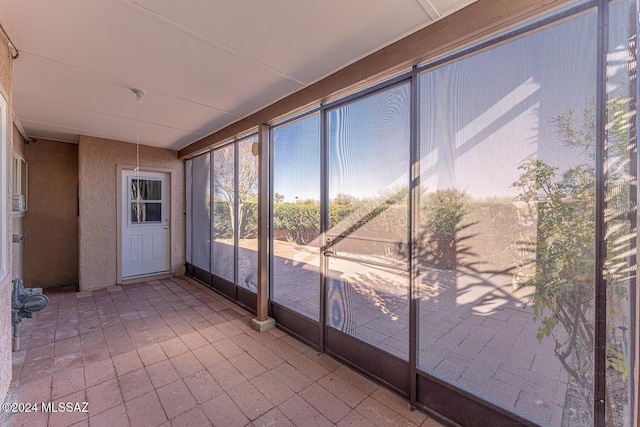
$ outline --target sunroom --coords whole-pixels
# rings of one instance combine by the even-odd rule
[[[54,70],[70,58],[43,58],[20,47],[20,32],[0,14],[13,54],[13,77],[4,89],[19,137],[14,134],[11,196],[25,195],[25,211],[8,212],[9,233],[25,240],[7,245],[14,277],[24,277],[27,286],[75,285],[80,293],[169,278],[189,290],[195,283],[217,299],[252,313],[249,325],[262,335],[276,327],[318,353],[351,368],[445,425],[633,426],[638,424],[637,187],[637,67],[638,6],[636,0],[548,1],[479,1],[471,2],[405,1],[428,15],[431,24],[396,39],[385,29],[374,53],[341,59],[340,66],[293,84],[290,75],[306,75],[323,60],[321,49],[306,45],[308,60],[298,74],[274,70],[288,76],[277,91],[258,80],[246,83],[252,92],[242,106],[217,113],[186,135],[168,125],[161,132],[154,126],[176,112],[162,111],[168,94],[113,74],[116,66],[106,65],[102,85],[80,108],[60,103],[60,115],[52,114],[54,77],[29,91],[24,85],[43,61],[68,82],[82,78],[88,70]],[[230,51],[259,67],[269,67],[268,55],[285,55],[273,46],[261,46],[253,32],[251,56],[242,52],[248,35],[222,37],[223,29],[207,31],[198,15],[165,3],[116,1],[181,33]],[[101,110],[99,94],[115,84],[129,102],[111,125],[77,131],[79,119],[96,126],[92,114]],[[153,28],[131,21],[141,37],[151,37]],[[210,64],[193,60],[194,81]],[[29,9],[11,6],[7,18],[16,19]],[[130,46],[122,45],[122,61],[134,60]],[[193,87],[189,90],[225,94],[221,88]],[[75,122],[63,113],[71,108],[81,115]],[[172,142],[163,148],[150,142],[155,137]],[[252,24],[259,14],[242,9]],[[389,21],[410,19],[406,10]],[[173,77],[159,70],[156,82]],[[54,50],[69,40],[49,41]],[[351,5],[345,13],[368,13]],[[75,145],[66,139],[74,132],[79,135]],[[344,52],[355,51],[346,38]],[[58,267],[52,268],[50,258],[58,256]],[[52,227],[59,215],[65,226]]]

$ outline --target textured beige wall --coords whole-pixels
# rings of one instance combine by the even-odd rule
[[[81,290],[92,290],[114,285],[117,281],[117,175],[117,166],[136,165],[136,148],[135,144],[90,137],[80,136],[79,145],[80,216],[79,223],[79,282]],[[165,168],[175,171],[171,190],[173,207],[172,226],[171,268],[175,275],[184,275],[185,250],[184,181],[183,162],[177,159],[177,152],[169,150],[150,147],[141,145],[139,150],[140,166],[142,170],[146,168]]]
[[[9,270],[7,275],[0,283],[0,397],[4,401],[11,379],[11,320],[10,299],[12,274]],[[7,130],[10,136],[12,132],[11,120],[12,102],[11,96],[12,70],[12,60],[7,38],[0,31],[0,91],[8,104],[7,119]],[[7,173],[0,178],[6,180],[7,193],[0,196],[5,198],[8,207],[10,207],[11,173],[11,156],[7,155],[4,160]],[[10,270],[12,263],[11,240],[0,243],[5,244],[8,252],[7,266]],[[8,220],[8,236],[12,235],[12,222]],[[7,154],[11,154],[11,147],[7,147]]]
[[[28,165],[28,210],[25,217],[25,285],[32,287],[48,287],[78,284],[78,228],[77,205],[78,145],[44,140],[38,140],[25,147],[25,159]]]

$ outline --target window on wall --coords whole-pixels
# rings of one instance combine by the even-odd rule
[[[421,195],[419,231],[419,349],[418,368],[541,425],[591,425],[593,418],[594,339],[595,127],[597,32],[595,11],[540,30],[511,42],[419,75],[419,146],[421,170]]]

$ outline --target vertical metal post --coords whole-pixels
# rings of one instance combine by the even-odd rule
[[[633,403],[633,425],[640,425],[640,363],[640,359],[637,354],[638,350],[638,343],[640,340],[640,305],[637,304],[638,268],[637,261],[640,257],[638,254],[639,249],[637,245],[638,239],[637,232],[638,216],[640,212],[637,204],[640,187],[638,180],[638,156],[639,154],[637,136],[637,130],[640,124],[638,122],[639,118],[637,110],[640,85],[636,84],[639,70],[637,62],[638,58],[638,37],[640,34],[640,23],[638,13],[640,10],[640,1],[636,0],[630,14],[631,26],[633,33],[633,48],[631,52],[633,56],[632,60],[633,64],[633,83],[631,96],[633,100],[633,111],[635,115],[633,122],[634,149],[632,153],[635,170],[635,205],[631,213],[634,217],[636,252],[634,282],[630,288],[634,291],[630,293],[631,324],[632,330],[630,334],[630,338],[631,342],[630,349],[634,359],[631,365],[634,374],[632,379],[629,380],[633,382],[633,390],[635,394],[631,399]]]
[[[606,426],[606,283],[604,265],[606,258],[606,228],[604,214],[606,207],[606,203],[607,137],[606,131],[607,113],[606,74],[608,43],[608,0],[602,0],[598,6],[597,59],[596,127],[596,154],[595,163],[596,171],[595,194],[595,295],[594,368],[595,372],[594,381],[594,426],[601,427]]]
[[[193,185],[192,178],[192,167],[193,163],[192,159],[187,159],[183,161],[184,175],[185,203],[184,209],[185,225],[185,267],[192,262],[191,252],[193,247],[192,243],[193,239],[192,223],[193,209],[193,194],[192,189]]]
[[[233,236],[234,242],[234,263],[233,282],[236,286],[234,289],[234,301],[237,301],[238,292],[237,287],[239,280],[239,228],[240,224],[239,219],[239,201],[238,197],[239,187],[239,145],[237,139],[233,141],[234,159],[234,185],[233,189],[234,219],[232,217],[234,234]]]
[[[274,134],[269,127],[268,132],[269,143],[268,152],[268,192],[266,197],[268,197],[268,217],[267,219],[269,228],[268,229],[268,275],[268,299],[273,300],[273,270],[274,238],[273,216],[274,214],[273,198],[274,178],[273,168],[274,166]]]
[[[257,317],[251,321],[252,328],[260,332],[266,331],[275,327],[275,320],[269,317],[268,309],[269,257],[269,173],[270,151],[269,126],[265,124],[261,124],[258,130],[258,241],[258,273],[257,306]]]
[[[633,179],[629,187],[629,212],[630,230],[635,234],[630,243],[635,250],[629,261],[629,266],[634,270],[629,280],[629,305],[630,325],[628,349],[628,365],[631,376],[628,380],[628,397],[630,416],[635,417],[636,425],[638,421],[637,414],[638,409],[636,401],[638,373],[637,364],[637,328],[634,328],[637,320],[637,291],[636,287],[638,282],[637,256],[638,244],[637,232],[638,220],[638,156],[637,133],[637,93],[638,89],[637,80],[637,58],[638,12],[636,0],[630,8],[629,19],[629,37],[628,41],[629,55],[629,95],[630,99],[629,110],[632,115],[629,124],[630,128],[629,133],[629,174]]]
[[[418,328],[419,292],[419,264],[417,255],[419,250],[420,192],[420,168],[418,128],[418,112],[419,108],[418,101],[418,81],[417,68],[414,66],[410,83],[411,89],[410,144],[410,171],[409,194],[409,245],[408,249],[409,259],[409,304],[409,359],[411,375],[410,396],[410,402],[413,406],[417,399]]]
[[[215,203],[214,178],[215,174],[214,167],[214,161],[215,151],[212,150],[208,153],[209,157],[209,220],[208,218],[209,226],[209,235],[210,247],[209,266],[208,270],[209,276],[209,281],[208,285],[212,287],[212,279],[214,263],[213,261],[214,257],[214,242],[215,238],[214,227],[214,209]]]
[[[327,300],[328,296],[327,292],[328,271],[327,260],[324,253],[326,242],[327,231],[329,227],[329,211],[328,178],[328,149],[327,126],[327,111],[323,106],[320,111],[320,193],[320,229],[321,233],[320,256],[320,311],[319,315],[320,323],[320,341],[319,345],[322,351],[326,350],[327,306]]]

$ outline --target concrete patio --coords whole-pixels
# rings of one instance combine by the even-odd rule
[[[2,413],[0,425],[17,426],[204,426],[208,425],[231,426],[419,426],[432,427],[442,425],[420,412],[409,410],[408,402],[326,355],[321,354],[277,329],[260,335],[249,327],[251,314],[188,278],[178,277],[79,293],[69,289],[47,291],[50,301],[49,307],[32,319],[25,319],[20,326],[20,351],[13,353],[13,378],[7,398],[8,402],[36,403],[41,410],[40,402],[88,402],[88,412]]]

